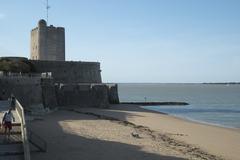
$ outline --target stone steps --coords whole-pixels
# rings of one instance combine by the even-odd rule
[[[10,133],[12,134],[10,135],[21,135],[21,131],[20,128],[13,128]],[[0,136],[4,136],[5,135],[4,130],[0,130]]]
[[[18,143],[20,144],[4,144],[0,145],[0,160],[2,156],[15,155],[22,155],[24,154],[23,150],[23,146],[22,143]]]
[[[0,160],[24,160],[24,156],[22,155],[9,155],[5,156],[0,156]]]
[[[11,131],[11,135],[21,135],[21,131]],[[0,132],[0,136],[4,136],[5,135],[4,132]]]
[[[8,141],[4,133],[4,126],[3,128],[0,123],[0,127],[0,160],[24,160],[24,156],[22,140],[21,129],[21,124],[17,114],[15,110],[12,111],[14,112],[12,112],[15,118],[16,122],[15,121],[12,125],[12,128],[10,138]],[[3,114],[8,110],[9,106],[7,101],[0,101],[0,120],[2,120]]]

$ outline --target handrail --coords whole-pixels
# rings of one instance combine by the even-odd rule
[[[25,118],[24,110],[22,106],[16,98],[16,106],[15,104],[16,111],[19,117],[21,125],[22,140],[23,144],[24,154],[24,160],[30,160],[30,151],[28,139],[27,132],[27,130]]]

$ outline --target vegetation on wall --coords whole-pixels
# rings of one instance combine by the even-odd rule
[[[34,72],[34,68],[32,64],[28,61],[27,60],[23,60],[15,61],[17,60],[12,60],[5,58],[7,59],[0,59],[0,71],[9,72],[18,73],[22,72],[20,73],[27,73]]]

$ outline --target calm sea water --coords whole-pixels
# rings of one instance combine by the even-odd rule
[[[191,105],[183,106],[152,106],[144,107],[148,109],[166,113],[183,118],[189,119],[195,121],[228,127],[233,128],[240,128],[240,85],[234,85],[194,84],[119,84],[119,96],[121,102],[130,102],[139,101],[144,102],[145,100],[150,102],[153,101],[182,101],[187,102]]]

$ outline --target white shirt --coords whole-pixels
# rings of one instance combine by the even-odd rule
[[[4,120],[6,122],[12,122],[12,120],[16,120],[15,119],[11,111],[10,113],[6,112],[4,115],[5,115]]]

